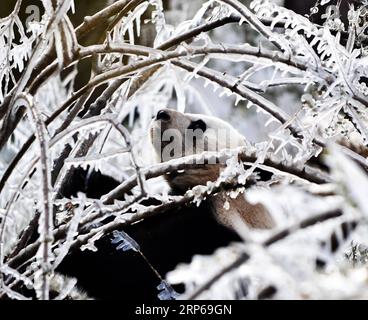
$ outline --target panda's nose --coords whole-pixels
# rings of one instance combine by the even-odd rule
[[[158,112],[156,116],[156,120],[169,121],[171,117],[170,116],[170,115],[167,110],[162,110],[158,111]]]

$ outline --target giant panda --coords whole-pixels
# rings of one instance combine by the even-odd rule
[[[147,260],[163,277],[181,263],[189,263],[195,255],[210,255],[218,248],[240,240],[232,223],[231,216],[238,215],[252,228],[271,228],[274,223],[262,206],[249,204],[241,193],[235,199],[229,198],[225,192],[220,192],[199,206],[191,205],[177,208],[168,212],[146,219],[122,230],[138,243]],[[119,252],[111,242],[111,235],[108,235],[96,242],[98,252],[84,251],[76,251],[69,254],[57,271],[64,275],[77,278],[79,286],[93,299],[128,299],[150,301],[158,300],[158,287],[160,280],[141,255],[133,251]],[[153,118],[148,132],[159,163],[170,159],[163,158],[166,148],[172,146],[174,150],[183,150],[178,154],[174,154],[174,158],[205,151],[218,151],[231,148],[248,146],[247,140],[230,125],[219,118],[197,114],[182,113],[171,109],[162,109]],[[75,172],[63,194],[64,197],[74,196],[79,192],[84,192],[88,197],[97,199],[118,185],[120,182],[96,172],[90,173],[80,170]],[[215,181],[224,168],[224,164],[211,164],[198,169],[191,169],[166,175],[166,179],[174,194],[182,194],[196,185],[204,185],[209,181]],[[165,140],[165,133],[170,132],[180,138]],[[187,130],[194,130],[195,137],[186,136]],[[146,204],[157,204],[155,200],[146,200]],[[192,144],[193,149],[186,150],[186,143]],[[173,287],[180,294],[182,287]],[[225,208],[225,202],[229,202],[229,207]],[[187,140],[195,139],[194,143]]]

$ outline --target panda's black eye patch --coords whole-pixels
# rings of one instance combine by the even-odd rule
[[[192,121],[188,128],[188,129],[193,130],[193,131],[198,129],[204,132],[206,131],[207,127],[207,126],[205,122],[201,120],[196,120],[198,121]]]

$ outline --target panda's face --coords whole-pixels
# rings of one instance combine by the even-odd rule
[[[234,148],[245,145],[245,139],[232,127],[227,123],[218,118],[206,116],[198,114],[186,114],[170,109],[163,109],[158,112],[156,116],[152,121],[150,131],[152,143],[161,162],[194,154],[198,154],[204,151],[221,151],[219,150]]]

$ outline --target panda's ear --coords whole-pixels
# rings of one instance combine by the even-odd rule
[[[207,127],[206,123],[202,120],[195,120],[197,121],[192,121],[188,128],[188,129],[193,130],[193,131],[198,129],[204,132],[206,131]]]

